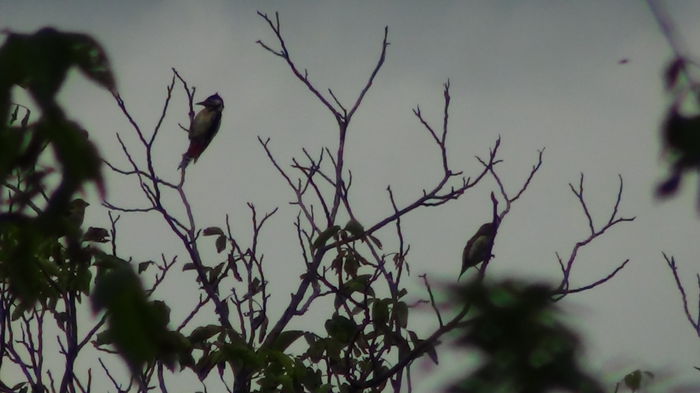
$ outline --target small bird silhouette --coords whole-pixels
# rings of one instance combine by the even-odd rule
[[[86,201],[80,198],[78,198],[70,202],[66,216],[66,221],[72,226],[76,228],[80,228],[82,226],[84,219],[86,207],[90,205]]]
[[[463,251],[462,258],[462,268],[458,280],[459,280],[466,270],[470,267],[475,266],[486,260],[490,257],[496,233],[496,225],[491,222],[482,225],[478,230],[468,241]]]

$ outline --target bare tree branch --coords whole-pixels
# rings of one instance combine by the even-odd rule
[[[682,303],[685,315],[691,325],[694,329],[696,334],[700,337],[700,316],[693,317],[693,316],[689,308],[689,305],[685,289],[681,281],[680,277],[678,273],[678,268],[677,264],[675,260],[672,256],[667,255],[666,253],[662,253],[665,260],[672,273],[678,290],[681,295]],[[700,288],[700,275],[698,275],[698,282]]]
[[[587,245],[617,224],[634,221],[636,217],[627,218],[617,216],[622,197],[623,183],[622,177],[618,174],[619,180],[619,186],[616,200],[609,219],[607,223],[597,230],[584,197],[583,175],[581,173],[578,188],[574,188],[572,184],[569,185],[573,193],[579,201],[587,219],[587,222],[590,232],[589,236],[575,244],[570,253],[568,258],[565,263],[557,254],[558,261],[562,270],[562,280],[558,288],[554,293],[560,295],[554,299],[559,300],[568,294],[592,288],[604,283],[613,278],[620,270],[626,266],[629,260],[625,261],[616,268],[613,272],[589,285],[581,287],[577,289],[570,289],[570,284],[571,272],[579,250]]]

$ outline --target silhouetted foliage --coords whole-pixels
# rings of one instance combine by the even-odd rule
[[[11,292],[26,307],[30,307],[41,297],[53,291],[42,268],[50,254],[46,251],[55,247],[55,238],[66,236],[69,258],[77,270],[86,256],[82,254],[79,245],[81,233],[75,223],[63,218],[69,215],[74,194],[86,183],[93,182],[102,190],[101,160],[95,148],[79,124],[67,118],[54,97],[64,80],[67,70],[74,66],[107,89],[114,88],[114,81],[103,49],[91,38],[85,34],[61,33],[49,27],[30,35],[10,33],[0,51],[0,117],[2,124],[0,131],[0,181],[4,185],[15,183],[10,197],[0,196],[3,209],[0,213],[0,225],[2,236],[0,240],[3,264],[0,274],[5,278]],[[10,102],[11,89],[15,86],[23,86],[29,91],[41,110],[41,117],[30,124],[30,111]],[[43,151],[51,147],[60,167],[61,181],[56,187],[49,187],[45,179],[54,172],[54,168],[38,168],[36,164]],[[45,202],[41,208],[31,203],[36,195],[43,195]],[[20,124],[16,126],[20,110],[25,112]]]
[[[664,86],[671,101],[661,128],[664,148],[670,169],[668,177],[657,186],[657,196],[664,198],[675,195],[679,188],[686,173],[700,170],[700,85],[697,81],[698,65],[681,46],[679,38],[671,19],[663,8],[653,0],[648,0],[652,13],[658,24],[672,51],[672,57],[663,73]],[[698,196],[698,209],[700,209],[700,190]]]
[[[472,309],[470,323],[460,330],[457,342],[467,350],[478,350],[484,359],[476,370],[449,390],[456,392],[484,393],[489,392],[536,393],[555,389],[573,392],[604,392],[602,386],[581,368],[578,361],[581,347],[577,335],[561,321],[561,313],[552,300],[553,288],[539,284],[525,284],[509,281],[486,285],[481,281],[474,281],[463,287],[454,289],[455,295]]]

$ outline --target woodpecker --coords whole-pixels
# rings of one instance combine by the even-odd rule
[[[90,205],[86,201],[80,198],[78,198],[70,202],[68,209],[65,216],[66,221],[72,226],[76,228],[80,228],[82,226],[84,219],[86,207]]]
[[[469,267],[474,266],[486,260],[490,257],[496,232],[496,225],[491,222],[482,225],[478,230],[468,241],[463,251],[462,258],[462,268],[458,280]]]
[[[197,160],[210,143],[217,133],[220,127],[222,112],[224,108],[223,100],[217,93],[210,96],[203,101],[196,104],[204,106],[204,108],[196,114],[190,126],[189,133],[190,144],[188,149],[184,154],[181,162],[177,168],[184,170],[192,159]]]

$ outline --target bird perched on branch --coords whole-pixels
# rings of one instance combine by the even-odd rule
[[[463,251],[462,258],[462,268],[458,280],[469,267],[474,266],[488,259],[491,255],[493,245],[497,227],[494,223],[490,222],[482,225],[478,230],[468,241]]]
[[[217,93],[196,104],[204,106],[204,108],[196,114],[190,126],[189,133],[190,144],[188,149],[184,154],[178,169],[185,169],[192,159],[196,161],[211,142],[219,130],[224,106],[223,100]]]
[[[65,213],[65,219],[67,224],[71,226],[71,228],[79,229],[82,226],[84,219],[86,207],[90,205],[84,199],[78,198],[69,203],[68,209]]]

